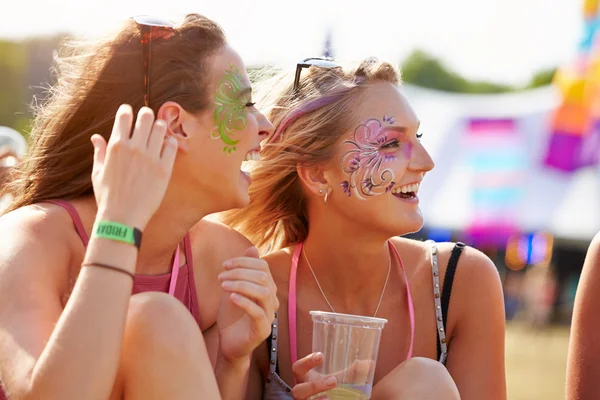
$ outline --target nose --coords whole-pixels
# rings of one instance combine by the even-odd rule
[[[412,156],[409,163],[409,169],[416,172],[425,173],[431,171],[435,165],[433,160],[427,151],[419,141],[413,149]]]
[[[261,141],[270,137],[274,132],[274,128],[272,124],[266,117],[266,116],[261,113],[260,112],[259,123],[259,135],[263,137],[261,137]]]

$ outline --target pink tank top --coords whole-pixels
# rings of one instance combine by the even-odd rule
[[[191,250],[189,234],[185,236],[183,243],[186,259],[186,264],[176,268],[180,264],[179,249],[179,245],[173,258],[172,272],[166,274],[154,276],[140,275],[135,276],[133,287],[132,294],[154,291],[169,293],[181,301],[191,313],[198,324],[200,326],[199,308],[193,269],[193,260]],[[53,200],[45,202],[58,205],[64,208],[70,215],[76,230],[83,243],[84,247],[88,246],[89,238],[84,228],[80,217],[76,210],[69,202],[62,200]],[[8,400],[1,386],[0,384],[0,400]]]
[[[172,272],[166,274],[153,276],[145,275],[136,275],[133,286],[132,294],[154,291],[167,293],[171,294],[182,302],[191,313],[198,324],[200,324],[198,300],[196,290],[193,267],[193,260],[191,250],[189,234],[185,236],[183,243],[186,259],[186,263],[178,268],[179,264],[179,246],[173,258],[173,263]],[[75,228],[82,241],[86,248],[89,241],[89,237],[85,231],[81,220],[76,210],[69,202],[62,200],[46,201],[61,206],[70,214]]]

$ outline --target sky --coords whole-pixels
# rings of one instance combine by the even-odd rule
[[[575,55],[582,27],[582,0],[326,0],[160,0],[109,0],[93,1],[71,0],[19,0],[2,6],[2,21],[0,25],[0,38],[20,38],[67,31],[81,36],[95,36],[114,29],[123,20],[134,15],[155,15],[175,19],[189,12],[201,13],[214,20],[223,27],[231,44],[243,57],[247,65],[274,64],[283,66],[294,65],[300,59],[321,54],[327,31],[331,32],[334,55],[337,59],[353,61],[372,56],[398,63],[414,49],[421,49],[441,58],[447,65],[468,78],[482,79],[511,84],[523,84],[538,70],[568,63]]]

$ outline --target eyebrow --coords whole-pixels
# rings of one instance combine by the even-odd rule
[[[241,88],[237,97],[241,97],[247,94],[251,94],[252,92],[252,88],[253,87],[247,86]]]
[[[407,127],[397,126],[387,126],[381,131],[396,131],[405,135],[408,130],[408,128]]]

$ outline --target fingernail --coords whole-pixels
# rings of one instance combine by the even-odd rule
[[[323,354],[321,353],[315,353],[312,358],[314,360],[312,361],[318,362],[322,360],[323,358]]]
[[[325,382],[327,386],[332,386],[336,385],[337,381],[338,380],[334,377],[330,377],[326,379]]]
[[[236,293],[232,293],[231,295],[231,299],[235,301],[241,301],[242,297],[242,296]]]
[[[232,287],[232,282],[228,281],[224,281],[223,283],[222,281],[222,287],[226,289],[231,289]]]
[[[223,262],[223,266],[226,267],[231,267],[232,265],[232,261],[230,260],[226,260],[228,261]]]

